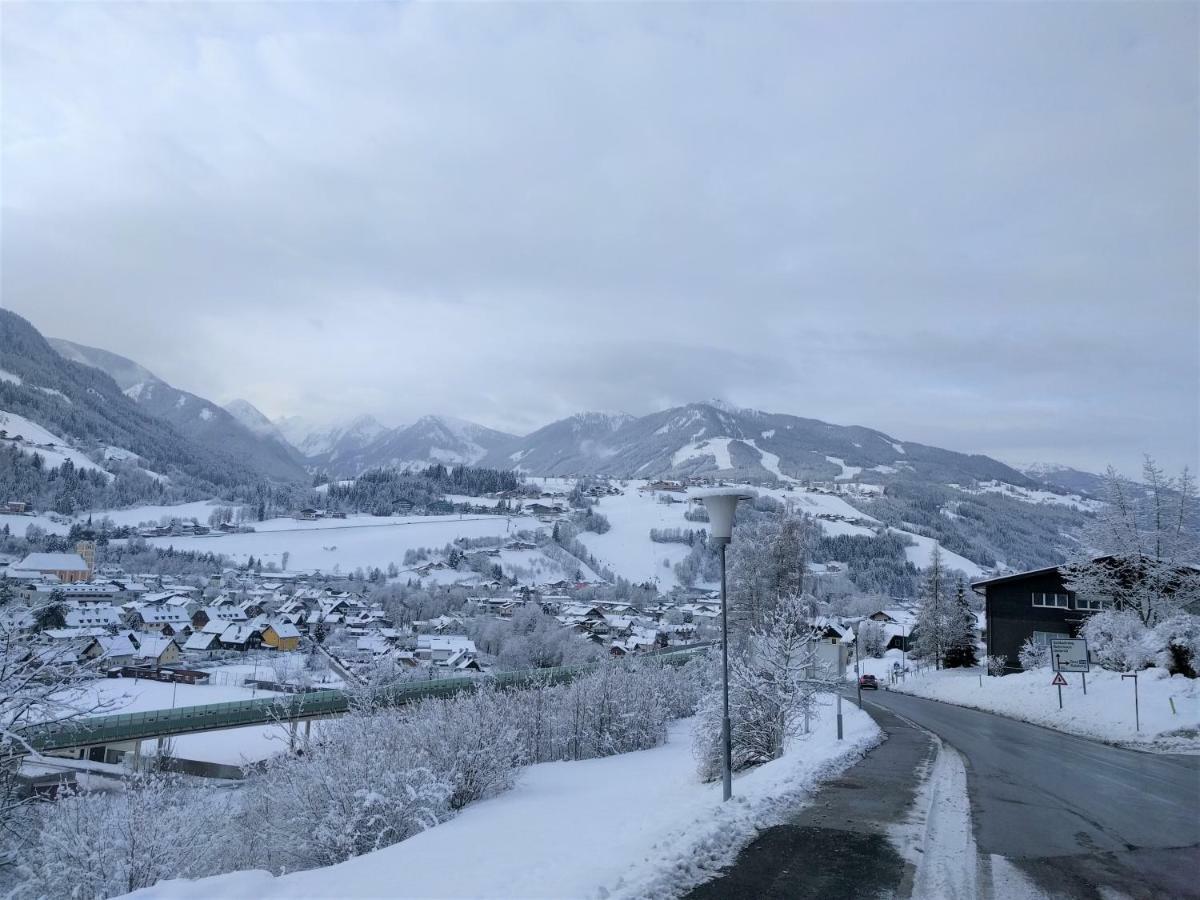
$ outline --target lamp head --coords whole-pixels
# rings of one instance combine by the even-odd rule
[[[720,488],[696,492],[693,496],[697,497],[703,501],[709,516],[709,537],[716,543],[730,543],[732,536],[732,531],[737,504],[743,500],[751,500],[757,496],[756,492],[742,488]]]

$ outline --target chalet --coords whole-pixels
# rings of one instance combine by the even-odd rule
[[[562,514],[564,511],[563,507],[557,504],[551,505],[547,505],[539,502],[535,502],[525,506],[524,511],[536,516],[554,516]]]
[[[221,649],[220,640],[221,634],[207,631],[198,631],[189,636],[183,647],[184,651],[201,652],[211,652]]]
[[[684,493],[688,489],[680,482],[658,480],[658,481],[649,482],[638,489],[644,491],[653,492],[662,491],[678,493]]]
[[[435,636],[431,635],[422,635],[417,638],[416,659],[429,661],[433,665],[449,667],[457,667],[466,660],[473,660],[477,652],[474,642],[466,636],[458,635]]]
[[[71,628],[110,627],[116,629],[121,623],[121,615],[119,610],[112,606],[88,605],[69,609],[65,612],[64,616],[66,627]]]
[[[191,630],[191,622],[186,612],[175,608],[153,607],[143,607],[133,611],[128,618],[128,624],[136,630],[140,630],[157,632],[166,637],[171,637]]]
[[[29,509],[29,505],[26,501],[12,500],[8,500],[0,511],[6,514],[12,514],[21,515],[27,513]]]
[[[282,652],[290,652],[299,649],[300,634],[297,628],[293,625],[284,621],[277,620],[271,622],[262,630],[261,635],[263,645]]]
[[[232,623],[246,622],[250,617],[246,611],[237,606],[224,605],[220,606],[212,606],[200,609],[193,613],[191,619],[193,628],[198,630],[205,629],[210,622],[224,623],[224,627]]]
[[[96,636],[83,650],[82,656],[88,659],[94,659],[101,660],[105,665],[118,666],[131,665],[138,649],[134,644],[129,634]]]
[[[179,646],[169,637],[146,635],[133,635],[138,644],[133,660],[133,665],[144,666],[149,666],[154,669],[177,662],[180,658]]]
[[[261,647],[263,642],[261,627],[252,622],[250,623],[237,623],[228,625],[219,637],[219,643],[223,649],[244,651]]]

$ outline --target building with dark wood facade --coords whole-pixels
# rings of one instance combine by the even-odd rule
[[[1074,637],[1089,613],[1105,608],[1100,604],[1081,600],[1065,586],[1061,569],[1056,566],[984,580],[972,584],[972,588],[985,596],[986,634],[986,654],[1005,656],[1009,671],[1020,671],[1018,652],[1028,638],[1044,643],[1055,637]]]

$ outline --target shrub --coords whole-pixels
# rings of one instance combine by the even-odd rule
[[[1051,664],[1050,648],[1048,644],[1037,643],[1031,636],[1024,642],[1018,652],[1018,659],[1022,669],[1028,671],[1047,667]]]
[[[1153,638],[1139,617],[1131,611],[1104,611],[1092,615],[1082,627],[1080,635],[1087,640],[1090,653],[1103,668],[1125,672],[1136,671],[1148,666],[1154,657]]]

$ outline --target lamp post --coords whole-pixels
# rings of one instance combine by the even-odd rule
[[[709,539],[719,546],[722,629],[722,679],[723,701],[722,735],[723,755],[723,801],[729,800],[732,793],[730,717],[729,712],[728,649],[727,587],[726,578],[726,549],[731,541],[736,505],[741,501],[755,498],[756,493],[742,489],[725,488],[702,491],[696,495],[703,501],[709,516]]]

